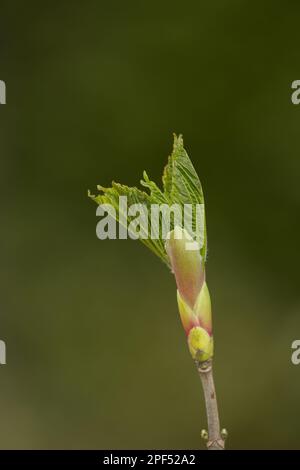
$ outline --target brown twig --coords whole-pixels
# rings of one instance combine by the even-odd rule
[[[226,431],[224,430],[220,431],[220,426],[218,409],[215,389],[212,368],[212,361],[201,362],[203,363],[196,362],[197,369],[199,373],[204,393],[207,417],[208,428],[207,445],[207,450],[224,450],[225,446],[224,440]]]

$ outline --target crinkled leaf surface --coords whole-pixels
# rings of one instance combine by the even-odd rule
[[[154,204],[179,204],[183,207],[184,204],[190,204],[194,207],[198,204],[204,204],[204,199],[201,184],[197,174],[187,153],[184,148],[182,136],[174,136],[174,140],[173,151],[169,158],[163,174],[163,191],[152,181],[148,177],[147,173],[144,171],[141,185],[148,190],[147,192],[135,187],[130,187],[117,183],[113,182],[110,188],[98,186],[100,194],[95,196],[90,194],[89,195],[97,204],[110,204],[115,208],[116,214],[116,218],[120,223],[119,202],[119,196],[126,196],[128,207],[133,204],[144,204],[148,210],[148,233],[151,234],[151,205]],[[140,240],[169,266],[170,264],[165,248],[165,240],[161,239],[151,239],[149,235],[148,239],[140,238]],[[204,244],[201,250],[201,254],[204,260],[206,259],[206,237],[205,220],[203,220],[204,232]],[[135,218],[127,215],[126,213],[127,225]],[[162,216],[160,215],[160,229],[163,223]],[[174,229],[173,222],[171,218],[171,225],[170,230]],[[196,229],[193,216],[193,229]]]

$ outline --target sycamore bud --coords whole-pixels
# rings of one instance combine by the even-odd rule
[[[175,276],[177,285],[177,299],[181,320],[186,333],[190,352],[194,360],[201,362],[211,359],[213,355],[213,347],[211,309],[210,297],[207,285],[205,281],[205,274],[204,263],[200,256],[200,250],[190,250],[192,238],[185,229],[176,226],[174,230],[169,233],[166,243],[166,250],[169,257],[173,272]]]

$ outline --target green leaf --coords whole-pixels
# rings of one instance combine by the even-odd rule
[[[204,204],[204,199],[201,184],[196,172],[184,148],[182,136],[178,136],[174,135],[174,142],[173,151],[164,170],[163,177],[163,192],[154,182],[150,180],[145,170],[140,184],[149,191],[146,192],[135,187],[130,187],[117,183],[113,182],[110,188],[98,186],[100,194],[96,196],[88,194],[97,204],[110,204],[115,208],[117,221],[120,222],[119,201],[119,196],[127,196],[127,201],[128,207],[133,204],[144,204],[148,210],[148,233],[151,234],[151,204],[166,204],[170,206],[177,203],[182,207],[186,204],[192,204],[194,209],[196,204]],[[150,236],[146,239],[140,238],[143,243],[158,256],[170,267],[170,263],[165,248],[165,241],[161,238],[157,240],[151,239]],[[206,229],[204,245],[201,250],[201,255],[205,261],[206,255]],[[127,226],[136,217],[131,217],[126,214]],[[159,226],[160,231],[164,222],[160,213]],[[196,229],[193,211],[193,230]],[[172,220],[170,230],[174,230],[174,224]],[[203,221],[204,226],[205,228],[205,221]]]
[[[168,163],[165,167],[163,177],[164,193],[170,204],[179,203],[182,207],[186,204],[192,204],[194,208],[198,204],[204,204],[204,197],[200,180],[188,155],[184,148],[182,135],[178,136],[174,135],[173,151],[169,158]],[[205,218],[205,210],[204,213],[204,220],[202,221],[204,228],[204,243],[200,253],[205,261],[206,258],[207,250],[207,242]],[[193,212],[193,230],[196,231],[195,217]]]

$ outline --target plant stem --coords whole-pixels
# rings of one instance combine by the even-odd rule
[[[197,369],[199,373],[204,393],[205,399],[207,417],[208,429],[208,433],[207,450],[224,450],[225,445],[224,440],[221,434],[218,409],[215,389],[212,368],[212,361],[201,362],[203,363],[196,362]]]

